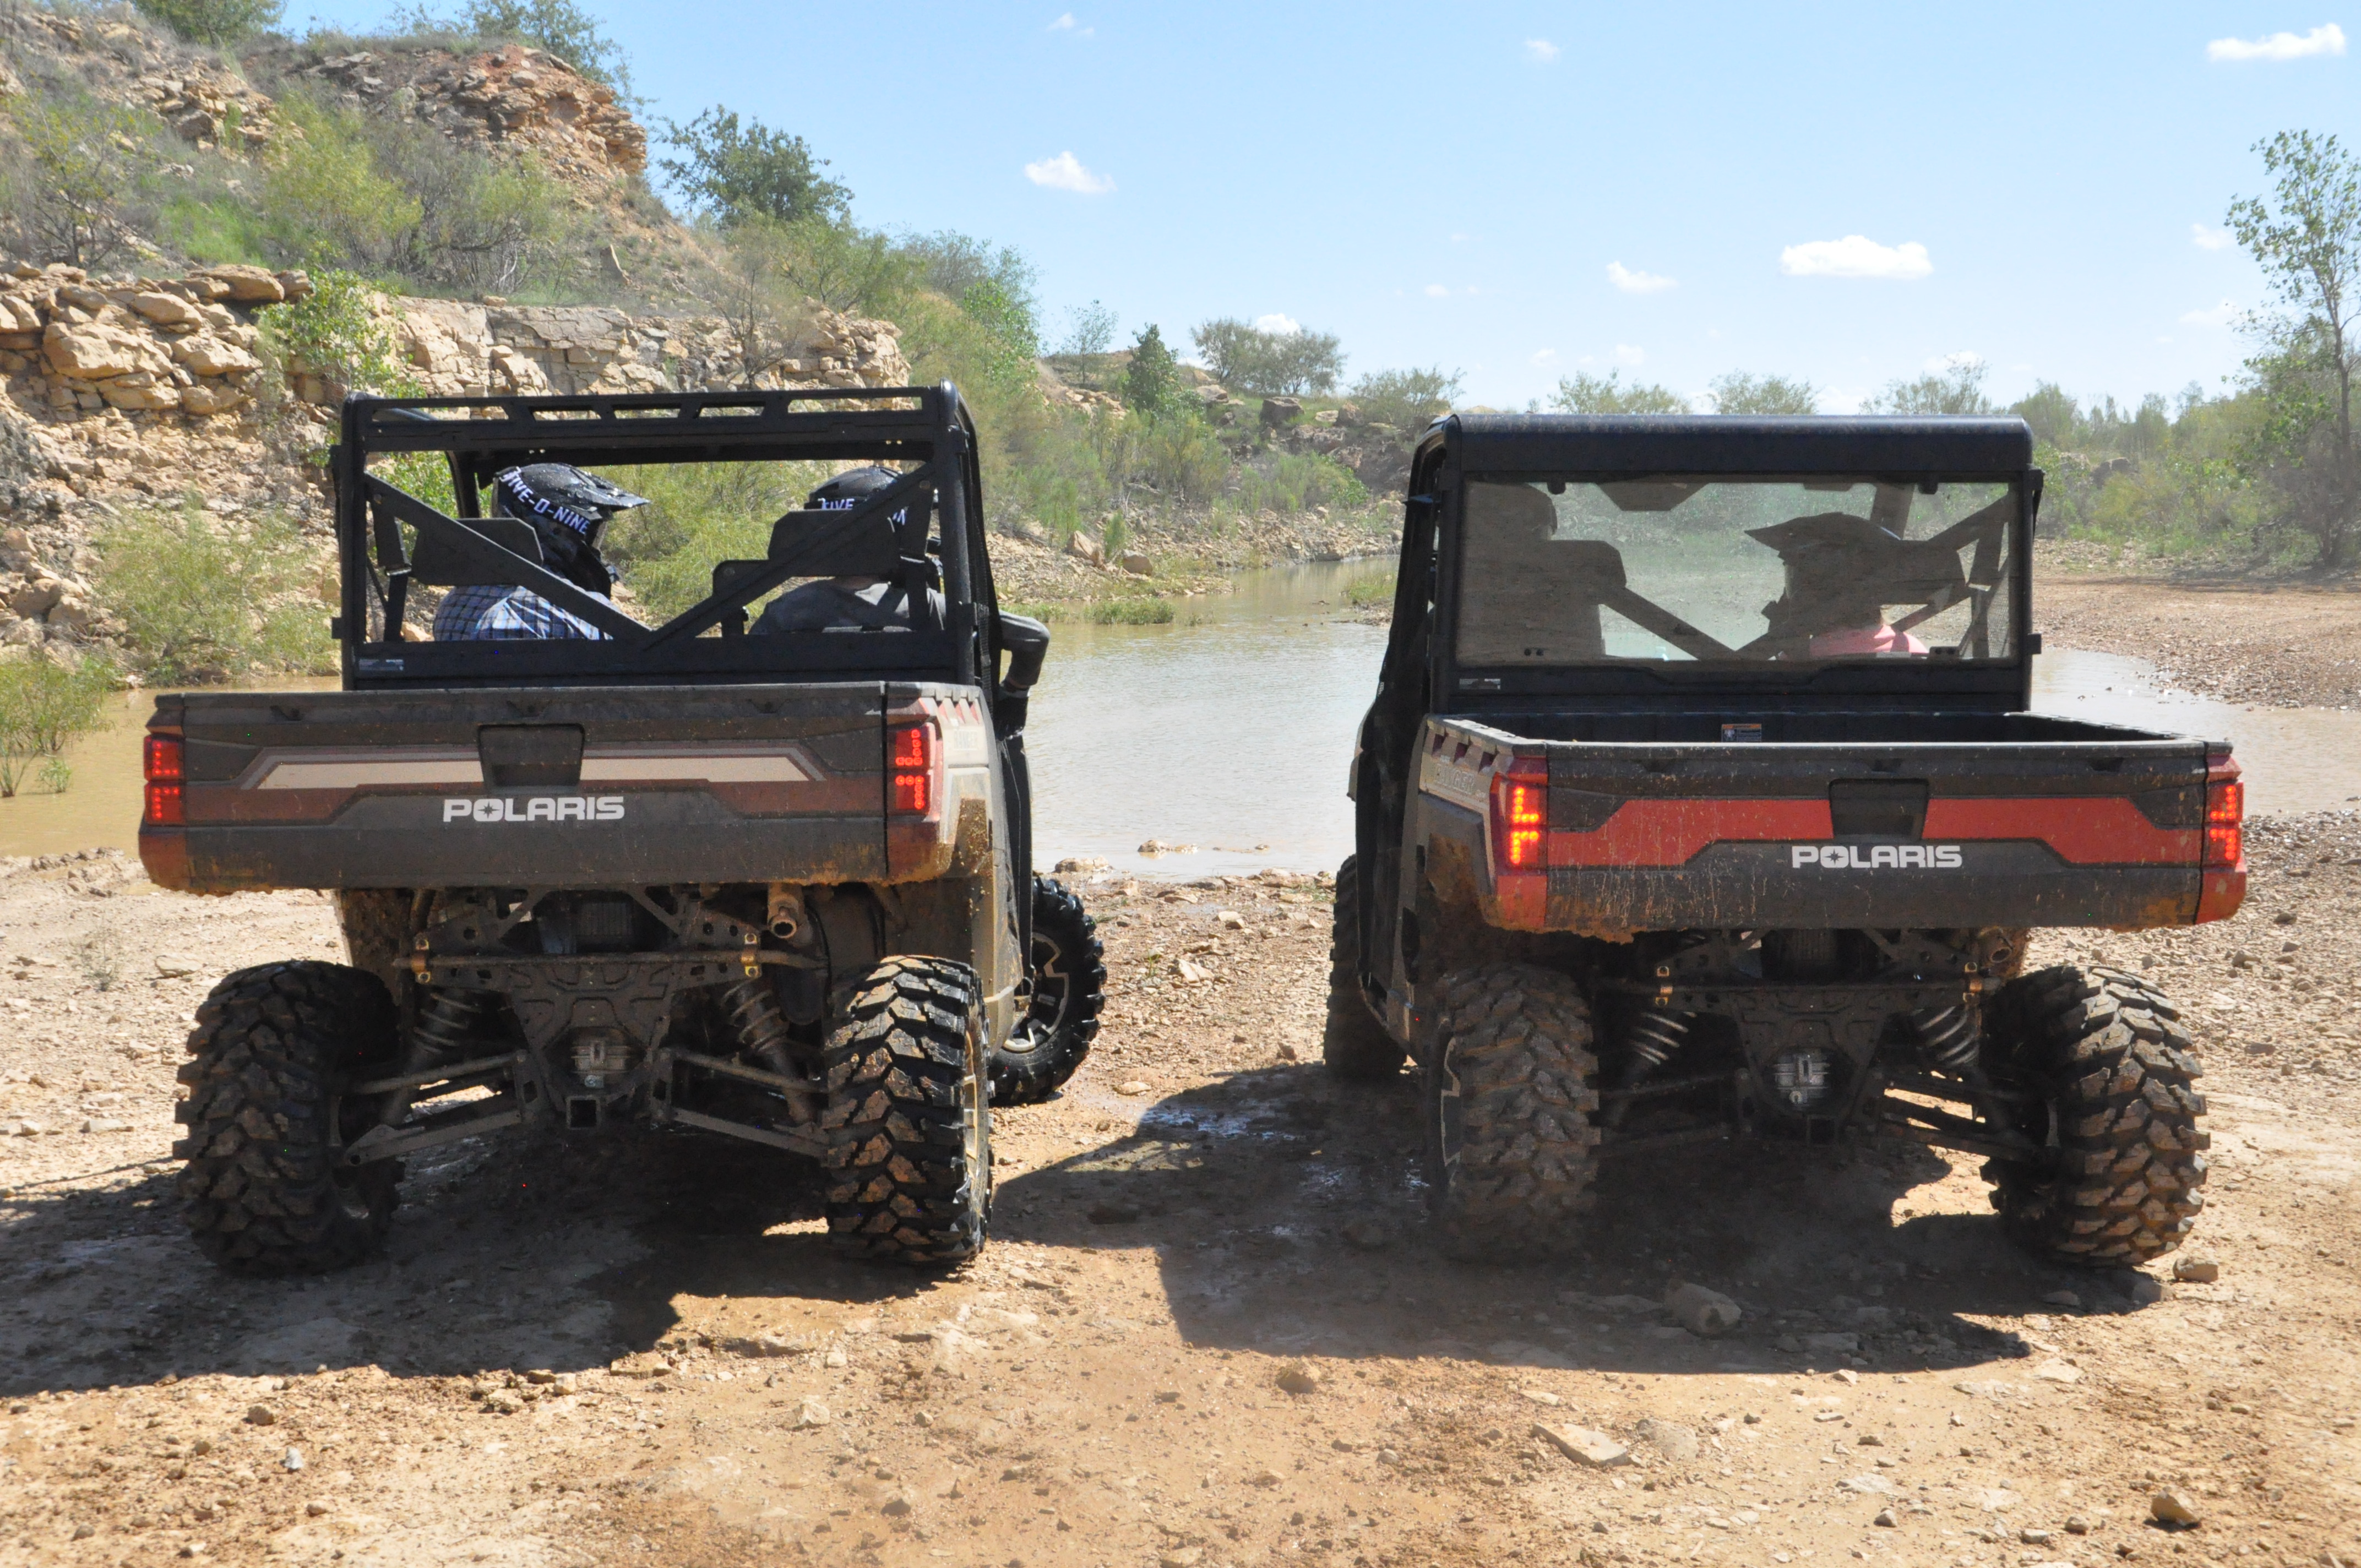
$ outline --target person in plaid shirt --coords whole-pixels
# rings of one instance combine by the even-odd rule
[[[647,500],[570,465],[543,464],[505,469],[493,478],[494,508],[498,514],[523,520],[533,528],[546,568],[603,601],[611,603],[612,576],[598,549],[599,536],[614,514],[646,504]],[[434,617],[434,634],[437,641],[521,640],[606,640],[605,632],[527,589],[512,586],[485,585],[456,587],[445,598]]]

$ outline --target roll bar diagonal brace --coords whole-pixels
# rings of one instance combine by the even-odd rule
[[[346,398],[338,444],[331,452],[342,588],[334,630],[342,644],[346,686],[501,684],[520,678],[554,682],[810,678],[830,672],[891,671],[897,678],[991,680],[1004,651],[980,521],[981,479],[974,421],[954,386],[848,388],[562,397]],[[501,468],[547,461],[600,467],[788,462],[883,463],[901,471],[894,487],[844,511],[793,510],[778,521],[764,559],[718,563],[711,595],[660,626],[647,627],[556,577],[507,520],[487,520],[483,492]],[[521,644],[422,642],[401,628],[414,588],[448,576],[524,587],[606,633],[558,657]],[[914,635],[884,641],[732,638],[750,605],[795,577],[848,574],[890,576],[910,594]],[[456,502],[447,515],[391,481],[382,459],[427,454],[447,462]],[[940,563],[929,558],[928,512],[940,537]],[[945,609],[938,619],[924,587],[940,587]],[[897,512],[912,520],[906,530],[884,526]]]

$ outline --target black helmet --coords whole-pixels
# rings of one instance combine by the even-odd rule
[[[807,510],[850,510],[863,500],[889,488],[903,477],[883,466],[872,466],[847,470],[829,478],[810,491],[805,500]]]
[[[649,504],[648,500],[571,465],[546,463],[507,468],[493,477],[494,507],[498,512],[531,522],[540,542],[544,561],[551,570],[593,593],[611,593],[612,578],[598,551],[598,539],[608,521],[616,512]]]
[[[494,477],[496,504],[508,515],[558,522],[594,543],[604,523],[616,512],[649,504],[648,500],[571,465],[544,463],[504,469]]]

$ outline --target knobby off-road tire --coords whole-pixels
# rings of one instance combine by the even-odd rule
[[[949,960],[895,956],[874,967],[862,981],[840,992],[823,1060],[829,1099],[821,1122],[829,1143],[825,1210],[831,1244],[848,1256],[922,1265],[955,1265],[982,1250],[987,1232],[992,1185],[987,1081],[979,987],[971,969]]]
[[[1005,1043],[991,1052],[991,1087],[994,1104],[1031,1104],[1046,1100],[1071,1079],[1086,1058],[1099,1028],[1106,973],[1095,926],[1078,895],[1052,878],[1035,877],[1031,951],[1027,967],[1033,992],[1028,1009]]]
[[[1423,1080],[1432,1202],[1444,1246],[1461,1259],[1512,1264],[1562,1255],[1575,1245],[1579,1215],[1590,1206],[1599,1139],[1592,1009],[1572,979],[1532,965],[1493,964],[1455,972],[1443,979],[1438,1044]]]
[[[272,1275],[322,1271],[355,1263],[376,1250],[388,1232],[398,1200],[399,1162],[388,1160],[347,1169],[337,1157],[338,1147],[373,1124],[375,1102],[345,1098],[344,1086],[375,1071],[390,1071],[398,1055],[396,1010],[382,982],[363,970],[304,959],[234,971],[218,983],[200,1009],[179,1080],[191,1092],[176,1113],[190,1132],[173,1149],[186,1163],[178,1183],[185,1219],[200,1248],[217,1264],[242,1274]]]
[[[1331,964],[1322,1057],[1326,1067],[1340,1077],[1359,1080],[1381,1080],[1398,1076],[1406,1056],[1370,1009],[1363,993],[1357,857],[1346,857],[1335,876]]]
[[[2174,1006],[2142,979],[2122,970],[2057,966],[2013,980],[1995,994],[1988,1046],[1994,1081],[2037,1091],[2041,1101],[2021,1116],[2018,1130],[2058,1152],[2054,1170],[1995,1158],[1983,1170],[1994,1186],[1992,1201],[2016,1242],[2055,1261],[2086,1266],[2136,1265],[2170,1252],[2185,1240],[2202,1207],[2209,1135],[2200,1128],[2206,1103],[2191,1084],[2202,1073]]]

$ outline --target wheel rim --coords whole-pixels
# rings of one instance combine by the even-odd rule
[[[1052,937],[1037,932],[1033,944],[1033,970],[1032,993],[1026,1017],[1012,1034],[1005,1049],[1011,1055],[1028,1055],[1047,1046],[1063,1025],[1071,1003],[1074,988],[1073,976],[1066,967],[1067,949]]]

